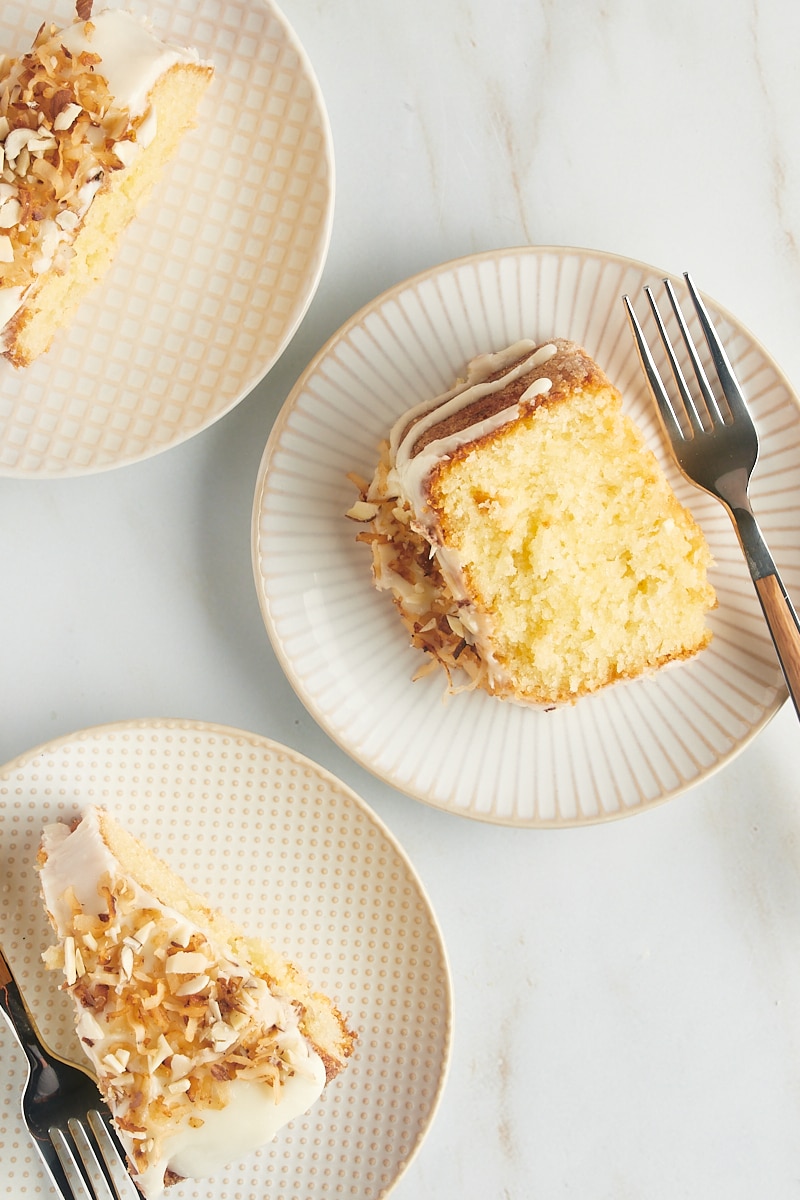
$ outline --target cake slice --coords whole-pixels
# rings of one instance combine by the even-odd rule
[[[171,1182],[212,1174],[271,1140],[282,1126],[311,1107],[351,1054],[355,1037],[331,999],[313,989],[299,970],[266,941],[250,937],[208,904],[103,809],[91,807],[75,825],[53,824],[44,829],[38,863],[44,904],[59,941],[43,956],[47,967],[62,971],[75,1008],[78,1039],[94,1070],[128,1156],[132,1177],[147,1200],[155,1200]]]
[[[122,10],[107,10],[62,29],[51,24],[42,26],[28,54],[0,63],[0,350],[15,367],[27,366],[48,349],[57,330],[67,324],[77,305],[109,266],[121,237],[195,118],[199,103],[214,73],[211,64],[200,62],[195,51],[163,43],[142,20]]]
[[[621,396],[584,349],[562,338],[542,345],[523,340],[500,352],[476,357],[452,389],[407,411],[393,427],[372,481],[358,481],[362,497],[347,514],[370,525],[358,538],[371,544],[375,586],[390,590],[414,643],[445,668],[453,687],[478,687],[500,697],[545,707],[568,703],[620,679],[632,678],[699,652],[711,639],[704,617],[717,601],[707,574],[711,559],[702,531],[676,497],[634,423],[622,411]]]

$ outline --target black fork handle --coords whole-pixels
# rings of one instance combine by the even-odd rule
[[[6,958],[0,948],[0,1006],[15,1037],[24,1052],[32,1070],[41,1070],[48,1065],[48,1058],[42,1047],[32,1020]]]
[[[12,1032],[27,1058],[28,1066],[25,1088],[26,1095],[29,1087],[33,1087],[35,1097],[46,1101],[58,1088],[58,1079],[49,1056],[42,1046],[35,1027],[2,949],[0,949],[0,1007]],[[50,1139],[40,1127],[32,1128],[26,1117],[28,1131],[36,1144],[56,1187],[64,1197],[72,1196],[73,1192]]]
[[[737,506],[730,509],[733,520],[778,657],[780,664],[796,713],[800,718],[800,622],[751,510]]]

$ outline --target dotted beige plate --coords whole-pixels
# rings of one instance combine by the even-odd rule
[[[22,372],[0,359],[0,475],[49,477],[95,472],[140,460],[187,440],[233,408],[270,369],[290,341],[316,290],[329,246],[333,209],[333,153],[326,111],[309,61],[285,17],[267,0],[125,0],[124,7],[147,17],[162,38],[196,47],[202,58],[213,60],[217,72],[197,122],[124,239],[111,270],[80,307],[69,329],[60,333],[49,352]],[[74,0],[5,0],[0,7],[0,52],[16,55],[27,50],[43,20],[64,24],[75,18]]]
[[[322,1197],[385,1197],[411,1161],[432,1121],[444,1084],[451,1046],[452,1008],[449,970],[439,929],[424,890],[400,847],[367,805],[338,780],[296,752],[257,735],[211,725],[179,721],[140,721],[89,729],[38,748],[0,769],[1,940],[43,1036],[63,1055],[77,1055],[69,1002],[39,960],[52,935],[40,902],[34,861],[43,824],[72,817],[87,803],[103,804],[152,847],[193,886],[254,933],[265,934],[302,966],[315,984],[333,995],[360,1035],[353,1059],[307,1116],[291,1123],[268,1147],[214,1179],[175,1188],[175,1200],[315,1200]],[[51,1194],[18,1110],[25,1061],[0,1019],[0,1153],[6,1185],[17,1199]]]

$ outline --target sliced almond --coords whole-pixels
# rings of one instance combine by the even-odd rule
[[[63,131],[67,130],[73,125],[77,118],[84,111],[80,105],[72,103],[65,106],[57,115],[53,123],[54,130],[59,131]]]
[[[347,511],[345,515],[354,521],[365,522],[372,520],[377,515],[378,509],[378,505],[363,500],[359,500],[352,505]]]
[[[22,214],[22,207],[18,199],[14,195],[0,204],[0,229],[5,230],[10,229],[18,225]]]

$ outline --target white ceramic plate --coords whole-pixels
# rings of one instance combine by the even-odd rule
[[[268,0],[126,0],[126,8],[148,17],[163,38],[194,47],[216,66],[216,77],[202,105],[198,121],[125,238],[110,271],[82,305],[69,329],[60,333],[50,351],[22,372],[0,359],[0,474],[45,477],[98,471],[136,461],[183,442],[225,414],[249,392],[277,360],[294,333],[316,290],[328,250],[333,210],[333,156],[327,116],[310,63],[286,19]],[[0,52],[24,53],[42,21],[69,22],[75,15],[74,0],[5,1],[0,7]]]
[[[386,1196],[412,1159],[432,1121],[444,1083],[450,1052],[452,1015],[449,971],[440,932],[418,877],[390,833],[359,798],[332,776],[297,753],[257,735],[195,722],[139,721],[86,730],[30,752],[0,770],[1,941],[42,1034],[59,1053],[76,1056],[71,1004],[39,961],[52,936],[40,902],[34,860],[43,823],[73,817],[85,803],[102,803],[198,889],[252,932],[268,935],[304,968],[314,984],[332,993],[360,1036],[352,1059],[308,1115],[291,1123],[267,1148],[208,1182],[182,1184],[175,1191],[183,1200],[313,1200],[317,1197],[354,1197],[365,1200]],[[0,1156],[5,1184],[16,1200],[41,1195],[48,1188],[18,1111],[25,1062],[0,1019]]]
[[[253,523],[253,566],[262,612],[275,651],[298,695],[328,734],[360,763],[405,793],[457,814],[518,826],[569,825],[640,811],[699,782],[741,750],[783,702],[786,691],[731,524],[721,506],[682,478],[663,446],[620,300],[625,291],[640,300],[644,283],[659,284],[663,272],[627,259],[578,249],[526,248],[487,253],[437,267],[392,289],[354,315],[318,354],[291,393],[267,443],[257,484]],[[623,392],[627,409],[643,429],[682,502],[689,505],[706,532],[716,562],[713,577],[720,605],[711,618],[713,645],[689,663],[665,669],[652,678],[620,684],[554,713],[532,711],[473,692],[444,700],[441,674],[411,682],[423,658],[410,647],[389,595],[371,588],[369,548],[355,542],[357,527],[343,515],[357,494],[345,474],[372,477],[379,443],[403,410],[448,388],[474,354],[500,348],[523,336],[539,340],[562,335],[583,344]],[[734,318],[709,302],[760,427],[763,449],[753,489],[755,507],[790,592],[800,593],[800,424],[797,403],[786,380],[762,348]]]

